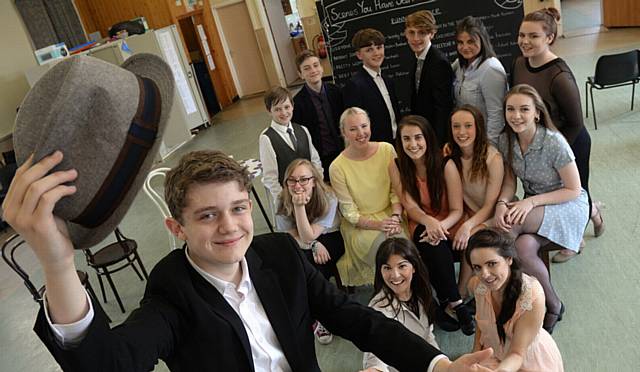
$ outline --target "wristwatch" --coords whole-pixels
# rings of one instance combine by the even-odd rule
[[[313,240],[309,245],[313,255],[315,255],[317,251],[317,246],[318,242],[317,240]]]

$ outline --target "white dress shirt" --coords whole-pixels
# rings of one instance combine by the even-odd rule
[[[256,372],[280,371],[285,372],[292,371],[286,358],[250,278],[247,263],[244,257],[241,262],[242,278],[237,288],[233,283],[224,281],[209,274],[195,264],[185,250],[187,260],[199,274],[219,291],[241,319],[249,340],[254,366]],[[57,340],[64,346],[73,346],[79,344],[86,334],[94,316],[94,311],[88,295],[89,309],[85,317],[75,323],[67,324],[53,324],[49,316],[45,292],[43,297],[45,316]]]
[[[259,149],[260,159],[263,169],[262,182],[269,192],[270,199],[273,210],[277,209],[275,205],[282,188],[278,180],[278,167],[276,158],[276,154],[269,138],[264,133],[270,128],[267,128],[261,132],[259,139]],[[302,126],[307,136],[310,149],[311,161],[321,174],[323,174],[323,169],[319,155],[312,142],[311,137],[306,127]],[[279,124],[272,120],[270,125],[282,138],[288,146],[295,150],[287,131],[288,128],[293,129],[291,123],[286,126]]]
[[[373,70],[363,64],[363,68],[370,74],[379,90],[384,100],[391,118],[391,122],[393,138],[395,138],[396,134],[397,126],[395,114],[391,100],[390,95],[387,89],[385,82],[380,73]]]

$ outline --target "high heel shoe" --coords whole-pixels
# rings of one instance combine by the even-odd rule
[[[591,219],[593,223],[594,236],[597,237],[601,236],[605,230],[605,223],[603,217],[602,210],[606,206],[601,202],[598,201],[593,203],[596,211],[592,216]]]
[[[565,310],[565,306],[561,301],[561,307],[559,312],[555,313],[548,311],[546,312],[543,323],[543,328],[550,334],[552,334],[554,329],[558,322],[562,320]]]

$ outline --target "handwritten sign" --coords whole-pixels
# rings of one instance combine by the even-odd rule
[[[351,43],[352,37],[358,30],[369,27],[381,31],[385,36],[385,61],[382,68],[384,74],[395,80],[396,88],[402,113],[408,113],[410,91],[409,70],[413,64],[414,55],[407,44],[404,34],[405,16],[419,10],[430,10],[434,15],[439,28],[432,44],[446,54],[452,63],[456,58],[455,26],[458,21],[468,15],[480,18],[489,32],[495,52],[508,73],[514,57],[520,54],[517,44],[518,29],[523,16],[522,0],[339,0],[325,0],[316,3],[329,49],[329,55],[333,69],[335,82],[339,86],[344,86],[361,63],[355,56]]]

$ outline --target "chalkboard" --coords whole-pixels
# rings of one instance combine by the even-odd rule
[[[456,58],[455,25],[461,19],[468,15],[482,19],[489,33],[495,52],[508,73],[514,57],[520,54],[517,44],[517,34],[523,15],[522,0],[325,0],[316,3],[329,49],[329,53],[335,81],[338,86],[343,87],[361,63],[355,56],[351,43],[352,36],[359,30],[370,27],[381,31],[385,36],[385,59],[382,69],[385,75],[394,79],[402,113],[408,113],[410,94],[409,70],[415,56],[408,46],[403,33],[405,17],[418,10],[429,10],[434,14],[439,29],[432,43],[446,55],[452,63]]]

